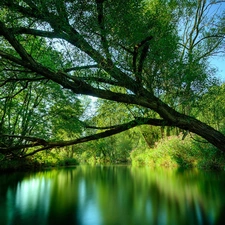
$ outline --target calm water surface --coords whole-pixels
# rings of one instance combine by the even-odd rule
[[[18,225],[22,224],[33,225],[62,225],[66,224],[71,225],[166,225],[179,225],[188,224],[192,225],[225,224],[225,172],[200,172],[196,170],[192,171],[166,170],[154,170],[146,167],[114,166],[79,166],[74,168],[58,169],[33,173],[0,174],[0,225]]]

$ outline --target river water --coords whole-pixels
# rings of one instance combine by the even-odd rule
[[[50,170],[39,172],[0,174],[0,225],[19,225],[23,224],[28,225],[62,225],[66,224],[71,225],[169,225],[180,225],[191,224],[189,225],[225,224],[225,172],[206,172],[195,170],[182,170],[160,169],[155,170],[147,167],[115,166],[79,166],[75,167]]]

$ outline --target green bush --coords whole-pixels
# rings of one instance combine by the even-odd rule
[[[225,162],[225,156],[214,147],[209,144],[203,143],[199,140],[197,141],[193,140],[190,136],[185,138],[185,140],[182,140],[181,136],[171,136],[155,144],[155,148],[143,149],[135,150],[131,152],[130,156],[132,164],[141,165],[146,165],[156,167],[164,166],[167,167],[175,167],[188,168],[197,167],[203,169],[220,169],[224,168]]]
[[[78,161],[74,158],[65,158],[60,160],[57,162],[58,167],[59,166],[64,166],[77,165],[78,163]]]

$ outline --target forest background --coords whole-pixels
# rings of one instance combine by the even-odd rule
[[[219,78],[220,71],[215,65],[219,56],[223,61],[225,25],[224,1],[201,0],[197,1],[185,0],[181,1],[171,0],[138,0],[119,1],[101,0],[84,1],[76,0],[48,0],[44,1],[22,0],[9,1],[1,0],[0,25],[0,154],[1,169],[75,164],[80,162],[89,163],[116,163],[131,162],[135,164],[146,164],[152,166],[218,168],[224,168],[225,154],[225,89],[224,78]]]

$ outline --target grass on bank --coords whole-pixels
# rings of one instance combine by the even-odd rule
[[[225,169],[225,154],[216,149],[214,146],[205,143],[201,140],[193,140],[192,136],[186,137],[183,141],[181,136],[171,136],[155,144],[155,147],[151,149],[140,149],[132,151],[130,155],[132,164],[137,165],[145,165],[155,167],[174,167],[191,168],[196,167],[202,169]]]

